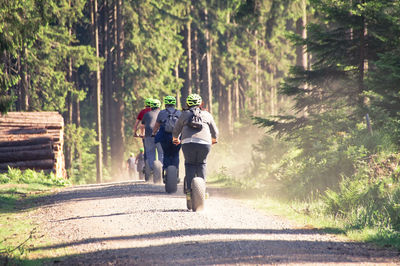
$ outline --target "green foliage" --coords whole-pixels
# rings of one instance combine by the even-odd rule
[[[68,174],[74,184],[78,184],[93,183],[96,181],[96,164],[95,160],[96,158],[95,149],[97,144],[96,139],[96,134],[94,130],[88,128],[78,127],[74,124],[69,124],[71,125],[66,125],[64,139],[65,137],[65,148],[71,149],[71,154],[76,154],[76,160],[73,160],[73,164],[69,173]]]
[[[314,200],[322,196],[325,203],[324,210],[326,215],[330,215],[348,222],[349,227],[360,229],[369,227],[382,228],[386,230],[399,230],[399,195],[398,162],[397,155],[386,155],[398,152],[399,140],[399,99],[398,88],[400,71],[399,64],[399,35],[400,23],[398,16],[400,9],[398,4],[392,1],[348,1],[314,0],[310,2],[317,11],[319,20],[308,25],[308,38],[302,39],[298,36],[291,37],[297,45],[305,45],[312,58],[310,70],[295,66],[281,87],[281,94],[293,97],[296,116],[260,117],[253,118],[255,123],[277,133],[289,148],[275,163],[254,166],[268,174],[268,179],[274,181],[279,191],[290,198],[309,199]],[[373,133],[368,132],[364,118],[366,112],[371,116]],[[270,143],[263,143],[262,147],[266,150],[270,147]],[[368,61],[369,68],[364,68],[364,60]],[[258,154],[264,153],[262,148],[257,150]],[[367,46],[369,53],[364,53]]]
[[[38,184],[48,186],[63,186],[70,185],[70,182],[66,179],[62,178],[58,178],[52,173],[46,174],[42,171],[39,172],[29,169],[22,171],[18,169],[10,168],[7,173],[0,174],[0,184]]]
[[[0,258],[6,258],[11,265],[23,263],[18,259],[28,254],[33,243],[37,242],[36,229],[36,223],[32,221],[28,211],[27,211],[21,212],[21,208],[25,210],[29,210],[33,205],[33,199],[42,196],[52,189],[65,186],[71,185],[70,181],[63,178],[57,178],[52,174],[45,174],[43,171],[23,170],[9,168],[7,173],[0,174],[0,240]]]
[[[4,92],[13,89],[17,95],[19,90],[15,86],[21,86],[20,82],[23,76],[28,76],[29,98],[30,110],[51,110],[64,111],[65,98],[68,91],[73,91],[77,88],[67,80],[68,63],[71,61],[73,69],[85,64],[93,67],[95,62],[94,51],[88,46],[79,44],[70,30],[71,26],[81,20],[83,14],[82,10],[86,2],[82,0],[66,1],[49,1],[45,2],[33,0],[11,1],[0,5],[0,52],[5,55],[0,70],[0,90]],[[14,72],[13,68],[19,70]]]
[[[389,155],[377,161],[371,158],[368,163],[359,166],[356,172],[353,176],[346,178],[341,182],[339,190],[335,191],[330,189],[326,191],[326,195],[323,198],[326,205],[325,210],[327,214],[336,216],[347,221],[349,227],[357,228],[372,227],[376,227],[400,231],[400,185],[398,173],[398,165],[400,161],[398,155]]]
[[[209,182],[213,184],[216,184],[220,186],[235,187],[240,188],[242,187],[242,183],[235,179],[232,175],[228,173],[226,167],[221,167],[218,171],[214,172],[208,179],[208,183]]]
[[[15,100],[14,97],[12,97],[7,95],[5,96],[0,96],[0,114],[6,114],[11,108],[11,107]]]

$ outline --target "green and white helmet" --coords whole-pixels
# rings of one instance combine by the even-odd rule
[[[161,106],[161,102],[157,99],[152,99],[152,102],[150,106],[152,108],[159,108]]]
[[[153,100],[152,98],[146,98],[144,102],[146,107],[151,106],[151,104]]]
[[[173,96],[166,96],[164,99],[164,104],[167,105],[176,105],[176,98]]]
[[[192,106],[201,105],[202,101],[202,99],[200,95],[196,94],[191,94],[187,97],[186,102],[189,107]]]

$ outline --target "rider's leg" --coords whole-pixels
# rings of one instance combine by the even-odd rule
[[[177,167],[178,169],[179,165],[179,152],[181,145],[176,145],[172,143],[172,137],[171,140],[162,141],[161,143],[163,151],[164,158],[163,163],[163,168],[165,169],[169,167],[167,166],[173,165]]]
[[[197,158],[196,171],[196,176],[206,179],[206,163],[208,155],[211,149],[211,145],[203,144],[197,144],[197,155],[196,160]]]
[[[205,144],[191,143],[187,143],[182,145],[182,149],[184,154],[185,160],[185,170],[187,181],[188,187],[190,190],[192,180],[195,176],[206,178],[206,163],[207,157],[211,149],[211,145]]]
[[[182,144],[182,150],[184,155],[185,161],[185,176],[187,184],[187,189],[190,190],[191,188],[191,183],[196,174],[196,155],[197,153],[196,146],[193,146],[193,143],[185,143],[187,144]]]
[[[172,147],[171,152],[171,164],[177,167],[178,169],[179,167],[179,152],[181,148],[181,147],[180,143],[179,145],[175,145],[173,144],[174,147]]]
[[[146,154],[145,150],[146,152],[145,141],[143,137],[142,141],[144,150],[144,161],[146,161],[147,157],[146,159]]]
[[[146,137],[144,138],[145,146],[146,159],[151,169],[153,169],[156,156],[156,146],[154,142],[154,137]]]
[[[163,162],[164,154],[162,146],[160,142],[156,142],[158,143],[155,143],[155,149],[157,150],[157,154],[158,158],[157,159],[161,162]]]

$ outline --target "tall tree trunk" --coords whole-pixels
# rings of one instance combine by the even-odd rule
[[[73,159],[73,155],[74,151],[72,145],[72,143],[66,142],[65,143],[65,167],[69,177],[72,177]],[[67,113],[65,119],[65,123],[70,126],[72,125],[73,121],[73,95],[71,91],[68,91],[66,99],[67,111]],[[73,76],[72,58],[68,58],[68,63],[67,78],[69,82],[72,82]],[[69,36],[73,35],[72,34],[72,25],[69,25]],[[69,1],[69,6],[71,6],[71,1]]]
[[[110,0],[105,0],[103,7],[103,55],[106,61],[104,66],[102,78],[103,106],[103,115],[102,126],[103,130],[102,139],[103,163],[106,166],[108,166],[108,140],[111,134],[110,131],[110,95],[110,91],[112,88],[112,76],[111,78],[112,70],[112,61],[111,54],[110,50],[112,46],[110,43]]]
[[[177,60],[175,66],[175,76],[176,82],[178,85],[179,79],[179,60]],[[177,87],[176,92],[176,97],[177,101],[176,106],[178,109],[181,109],[181,101],[179,100],[180,98],[180,91]]]
[[[194,35],[193,45],[194,47],[193,57],[194,67],[194,74],[193,72],[194,79],[193,77],[194,85],[194,89],[195,93],[200,94],[200,85],[199,87],[200,81],[200,77],[199,79],[200,73],[200,65],[199,61],[200,61],[199,57],[200,53],[199,49],[198,30],[196,29],[193,31]]]
[[[306,39],[307,38],[307,34],[306,27],[307,21],[306,0],[302,0],[302,15],[296,22],[296,33],[302,37],[302,39]],[[300,45],[296,47],[296,65],[299,66],[303,67],[304,69],[308,69],[308,61],[306,49],[306,46],[300,46]]]
[[[111,0],[112,6],[111,4],[112,22],[112,27],[110,28],[111,32],[111,47],[113,47],[112,54],[110,55],[111,59],[111,71],[112,85],[109,96],[110,102],[110,117],[109,121],[110,131],[110,149],[111,169],[113,172],[118,171],[116,164],[116,158],[118,153],[116,135],[116,122],[115,118],[117,114],[117,111],[115,95],[118,93],[117,88],[118,71],[117,60],[117,52],[115,48],[118,42],[117,27],[117,0]]]
[[[186,102],[185,101],[188,95],[192,93],[192,59],[191,38],[191,21],[190,21],[186,23],[186,27],[184,31],[184,39],[186,59],[187,61],[185,75],[184,86],[181,93],[182,98],[182,102]]]
[[[95,111],[96,115],[96,131],[97,135],[96,142],[97,140],[96,155],[96,180],[98,184],[102,182],[102,139],[101,116],[101,85],[100,66],[98,62],[96,67],[95,82],[95,103],[96,107]],[[92,24],[93,30],[94,46],[96,53],[96,57],[99,58],[99,45],[98,22],[98,13],[97,0],[91,0],[92,4]]]
[[[259,68],[260,70],[259,61],[259,45],[258,40],[256,37],[255,44],[255,114],[259,115],[260,113],[261,100],[260,93],[260,86]],[[257,36],[257,31],[256,34]]]
[[[16,111],[22,111],[22,88],[21,81],[19,81],[16,87],[16,94],[18,98],[17,97],[16,107]],[[21,67],[21,53],[19,53],[17,58],[16,61],[14,68],[19,75],[22,72]]]
[[[25,45],[25,43],[23,43],[22,52],[21,71],[22,76],[21,85],[21,110],[24,111],[28,111],[29,109],[29,87],[28,76],[27,57],[27,49]]]
[[[358,83],[358,92],[359,106],[362,107],[366,105],[368,100],[368,98],[363,95],[365,88],[364,81],[365,73],[368,67],[368,63],[366,59],[367,58],[366,49],[366,43],[367,29],[364,17],[361,17],[361,28],[359,34],[360,41],[359,48],[359,63],[358,70],[359,68]]]
[[[306,0],[302,0],[301,4],[302,6],[302,15],[296,22],[296,33],[302,37],[302,39],[306,39],[307,37],[307,32],[306,28],[307,20],[307,15],[306,6],[307,8]],[[307,50],[306,52],[307,47],[305,45],[303,46],[297,46],[296,49],[296,65],[301,67],[305,69],[303,70],[308,70],[308,59]],[[306,118],[308,115],[308,109],[306,106],[303,111],[303,114]],[[304,85],[305,89],[307,89],[307,85]]]
[[[206,7],[201,16],[202,20],[206,26],[204,33],[205,45],[205,53],[201,56],[200,61],[201,68],[200,87],[201,95],[203,99],[203,106],[212,114],[212,88],[211,83],[212,85],[211,66],[211,45],[212,43],[210,38],[210,34],[208,28],[208,12]]]
[[[208,94],[208,108],[211,114],[213,113],[212,109],[213,105],[212,103],[213,99],[212,80],[212,51],[212,41],[210,37],[208,44],[209,43],[208,47],[207,56],[207,76]]]
[[[277,115],[277,98],[276,87],[274,83],[274,76],[275,68],[274,66],[271,70],[270,77],[270,111],[271,115]]]
[[[76,128],[79,128],[81,126],[80,111],[80,102],[77,95],[75,95],[73,101],[73,122],[76,126]],[[74,153],[75,158],[74,161],[77,161],[78,169],[80,171],[81,171],[83,166],[82,163],[82,143],[77,143],[75,149],[75,155]]]
[[[119,174],[122,172],[124,161],[123,157],[124,155],[124,113],[123,90],[124,85],[123,78],[119,73],[122,67],[124,46],[123,18],[122,17],[122,0],[115,0],[114,9],[114,44],[116,48],[114,67],[114,76],[115,80],[114,85],[114,98],[112,104],[113,111],[112,114],[112,122],[113,132],[111,140],[111,150],[112,170]]]
[[[239,79],[238,66],[235,66],[234,69],[234,74],[235,78],[234,83],[234,109],[233,107],[234,111],[233,114],[236,121],[239,121],[240,117],[240,111],[239,113],[240,107],[240,101],[239,96],[240,98],[239,87]]]
[[[223,89],[224,91],[224,97],[225,101],[224,110],[226,125],[227,134],[230,136],[234,135],[233,134],[233,128],[232,101],[232,81],[230,78],[229,80]],[[226,47],[227,51],[229,51],[229,41],[231,37],[230,31],[226,31],[226,40],[228,40]],[[231,17],[229,11],[226,18],[226,22],[229,26]]]
[[[213,71],[213,76],[214,92],[216,92],[216,101],[218,104],[218,114],[219,126],[221,130],[221,132],[225,130],[226,126],[224,116],[224,112],[223,89],[219,79],[219,76],[220,74],[218,70],[214,72]],[[215,60],[217,61],[221,60],[219,58]]]
[[[227,126],[229,135],[232,136],[233,136],[233,123],[232,104],[232,87],[230,84],[226,89],[226,96],[227,108],[226,112],[227,120],[228,125]]]
[[[248,108],[250,100],[249,101],[249,97],[246,96],[245,88],[249,88],[248,84],[247,83],[247,79],[243,78],[245,76],[240,74],[240,69],[239,71],[239,75],[241,76],[239,80],[239,92],[240,96],[239,99],[241,99],[239,104],[241,109],[243,110],[247,110],[245,109]]]

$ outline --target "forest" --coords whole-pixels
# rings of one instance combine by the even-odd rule
[[[132,131],[137,114],[143,107],[145,97],[161,98],[167,95],[176,95],[181,109],[188,94],[197,93],[202,96],[205,108],[213,114],[221,131],[221,139],[236,153],[233,140],[253,125],[264,128],[265,133],[252,150],[253,159],[247,171],[243,186],[272,187],[275,194],[298,200],[322,200],[324,214],[347,219],[350,227],[378,226],[397,233],[400,229],[400,156],[398,152],[400,142],[400,2],[396,0],[174,0],[2,0],[0,4],[0,104],[2,111],[57,111],[63,115],[65,123],[65,158],[69,178],[76,183],[102,182],[103,176],[122,171],[128,152],[139,144]]]

